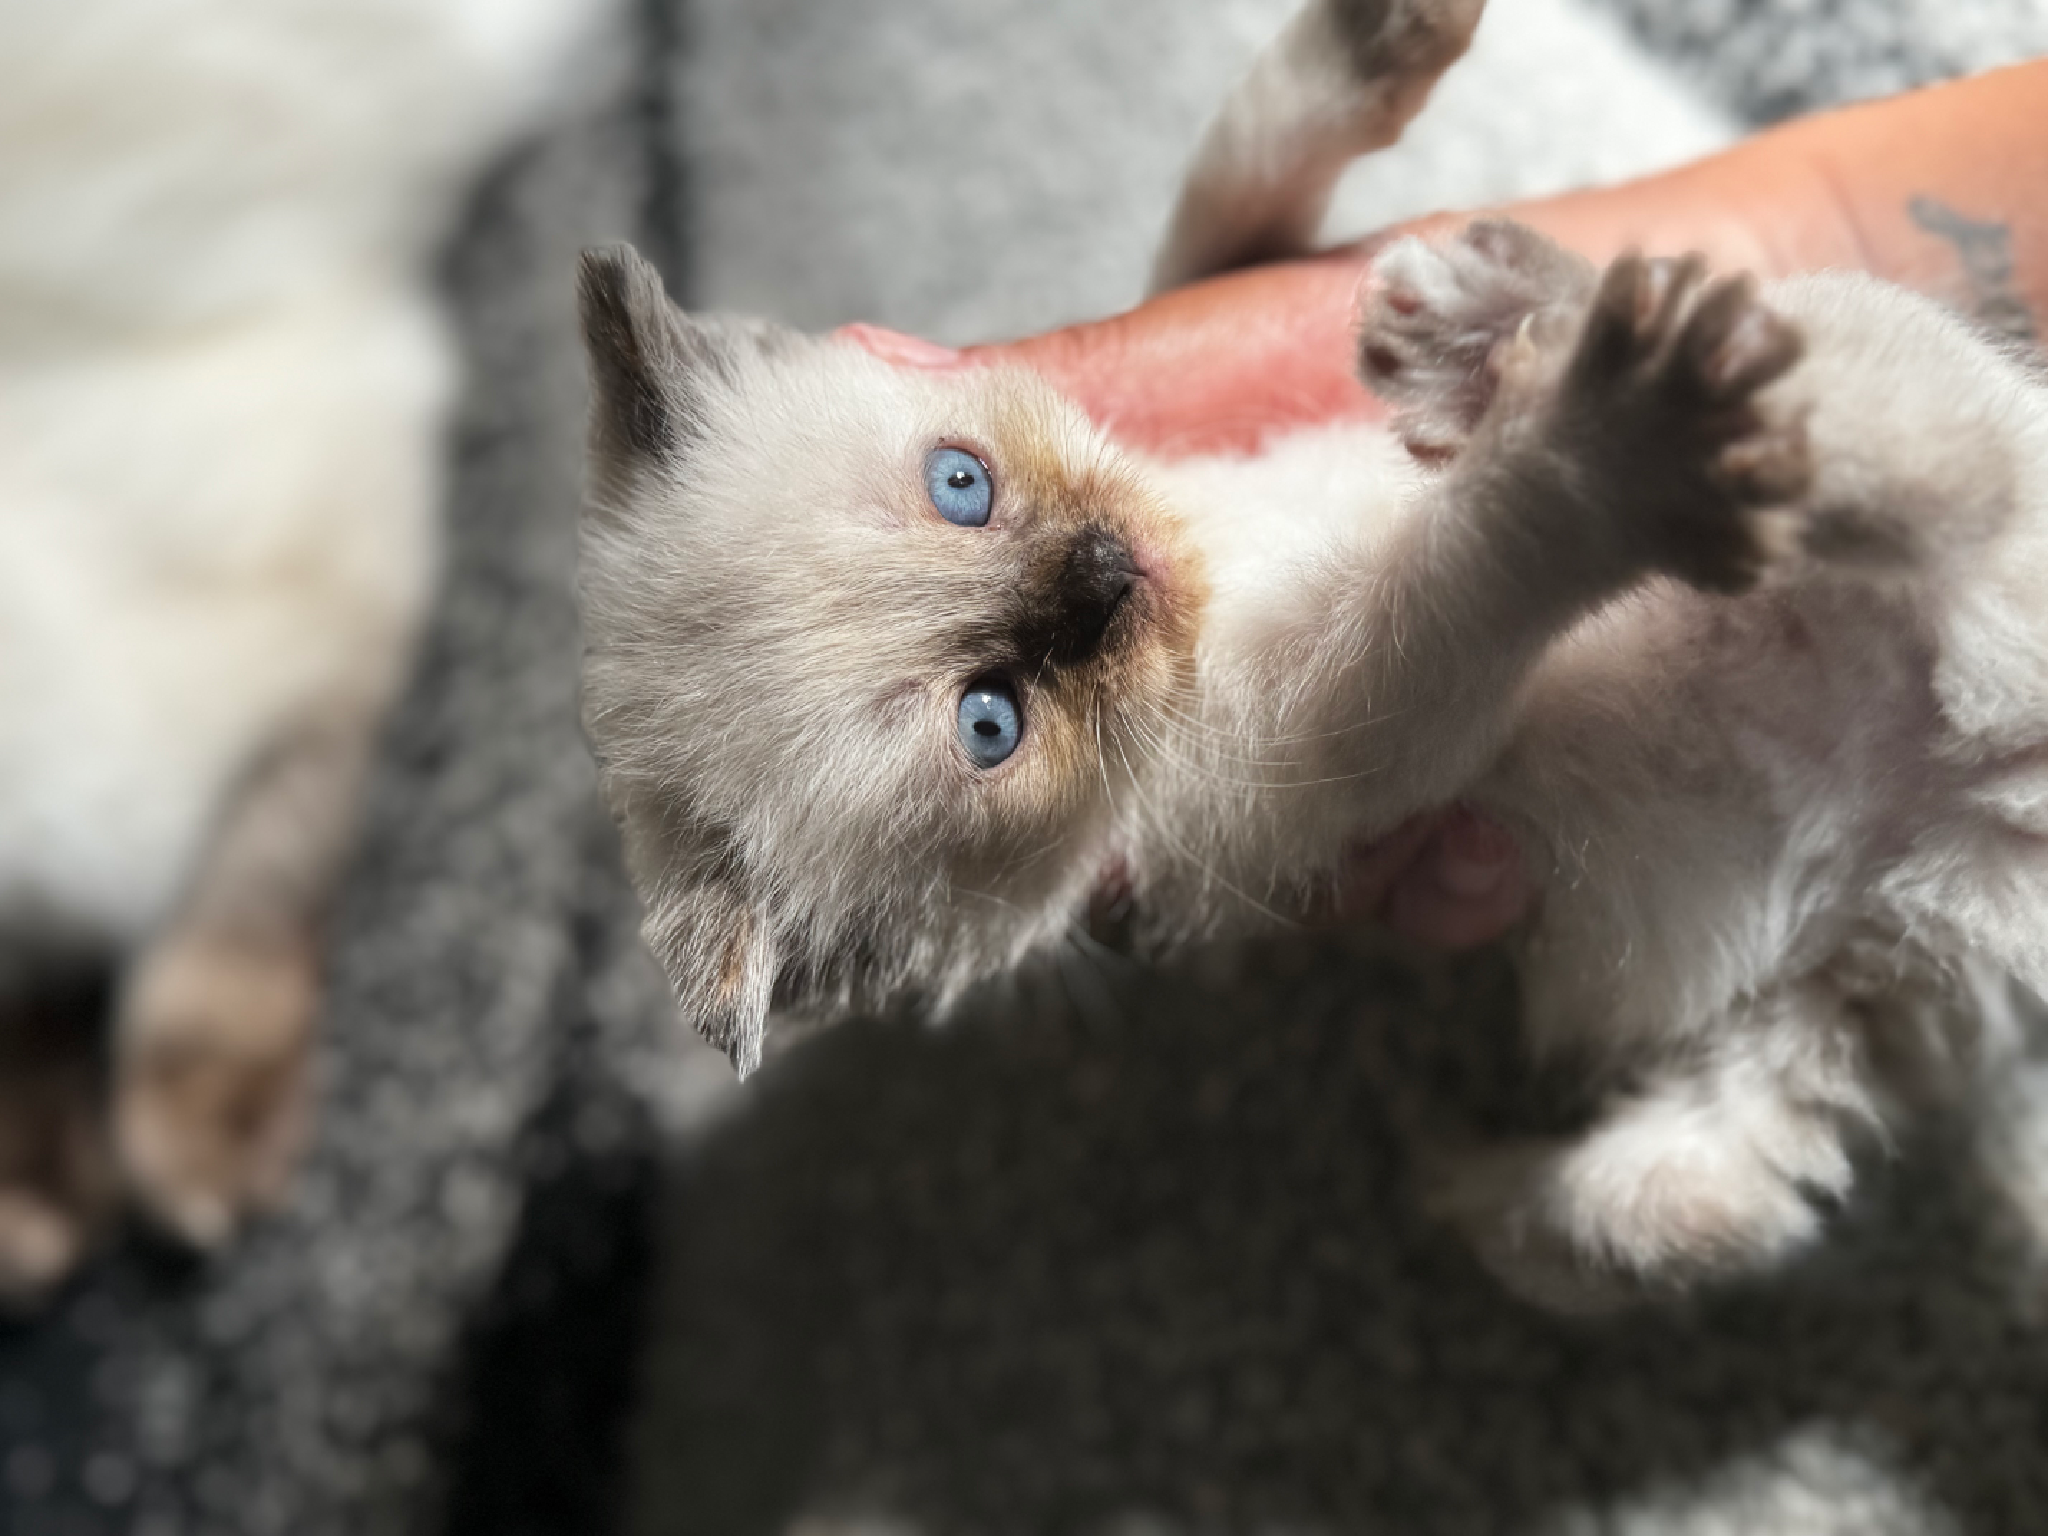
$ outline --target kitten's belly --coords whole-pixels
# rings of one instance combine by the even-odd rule
[[[1881,594],[1850,584],[1758,593],[1732,602],[1662,583],[1591,618],[1555,646],[1526,689],[1523,717],[1507,752],[1470,798],[1530,834],[1532,864],[1548,871],[1542,921],[1529,943],[1524,972],[1524,1005],[1536,1034],[1557,1039],[1587,1029],[1668,1037],[1707,1027],[1784,975],[1812,973],[1882,912],[1883,883],[1921,840],[1939,836],[1963,789],[1938,758],[1942,732],[1926,646]]]
[[[451,373],[438,329],[412,300],[361,294],[174,347],[71,353],[61,364],[0,374],[0,915],[30,911],[126,940],[158,920],[186,880],[229,785],[293,718],[342,695],[375,700],[386,688],[431,578],[437,437]]]

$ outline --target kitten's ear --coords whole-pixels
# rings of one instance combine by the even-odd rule
[[[586,250],[579,265],[579,302],[593,393],[591,444],[593,463],[606,476],[674,458],[701,431],[706,392],[738,378],[740,361],[745,354],[773,351],[795,339],[795,334],[767,324],[685,314],[669,300],[658,272],[628,244]]]
[[[611,457],[664,458],[675,449],[679,433],[677,390],[688,388],[683,317],[669,301],[658,272],[628,244],[584,251],[579,267],[579,304],[593,392],[593,443]]]
[[[643,920],[642,935],[667,975],[684,1016],[707,1040],[725,1050],[738,1075],[744,1079],[759,1063],[777,968],[777,949],[769,916],[728,881],[715,877],[703,883],[660,893]]]

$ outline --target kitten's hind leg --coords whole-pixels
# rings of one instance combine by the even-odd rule
[[[1518,1295],[1558,1311],[1591,1312],[1681,1292],[1697,1283],[1755,1272],[1794,1254],[1819,1234],[1826,1208],[1846,1196],[1854,1176],[1845,1141],[1855,1129],[1876,1127],[1880,1116],[1853,1031],[1838,1026],[1817,1002],[1782,996],[1720,1030],[1705,1059],[1670,1068],[1613,1104],[1592,1128],[1574,1140],[1511,1146],[1461,1157],[1439,1185],[1436,1208],[1468,1234],[1482,1258]]]
[[[1485,0],[1309,0],[1234,90],[1200,142],[1154,267],[1150,291],[1162,292],[1216,273],[1304,252],[1312,246],[1337,180],[1353,159],[1396,142],[1441,75],[1467,50]]]

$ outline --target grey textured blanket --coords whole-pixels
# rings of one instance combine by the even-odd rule
[[[1192,129],[1280,4],[1021,0],[970,8],[902,0],[703,0],[685,28],[665,2],[642,6],[641,78],[493,178],[447,266],[475,377],[457,441],[450,580],[409,701],[390,731],[337,949],[320,1138],[291,1209],[203,1271],[138,1242],[82,1279],[48,1320],[0,1329],[0,1531],[341,1533],[847,1530],[2021,1532],[2048,1526],[2048,1349],[2033,1251],[1961,1154],[1983,1127],[1937,1126],[1894,1173],[1879,1168],[1834,1243],[1790,1276],[1679,1315],[1572,1328],[1509,1304],[1413,1206],[1409,1129],[1427,1116],[1512,1114],[1504,979],[1490,962],[1424,975],[1376,957],[1279,948],[1168,979],[1076,964],[1025,980],[947,1034],[883,1022],[840,1029],[787,1052],[741,1094],[683,1042],[643,957],[574,719],[570,546],[580,390],[566,279],[577,245],[634,234],[697,296],[819,324],[860,314],[955,337],[1023,328],[1127,301]],[[1616,0],[1604,18],[1555,0],[1498,0],[1491,51],[1406,161],[1364,173],[1346,208],[1354,221],[1630,169],[1709,145],[1735,125],[2048,49],[2048,14],[2033,0]]]

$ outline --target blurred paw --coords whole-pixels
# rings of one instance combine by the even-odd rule
[[[124,1001],[117,1034],[115,1137],[122,1172],[144,1212],[177,1237],[204,1249],[224,1243],[248,1213],[274,1203],[284,1189],[304,1132],[307,1050],[318,999],[317,959],[307,946],[253,944],[227,937],[173,933],[143,959]]]

